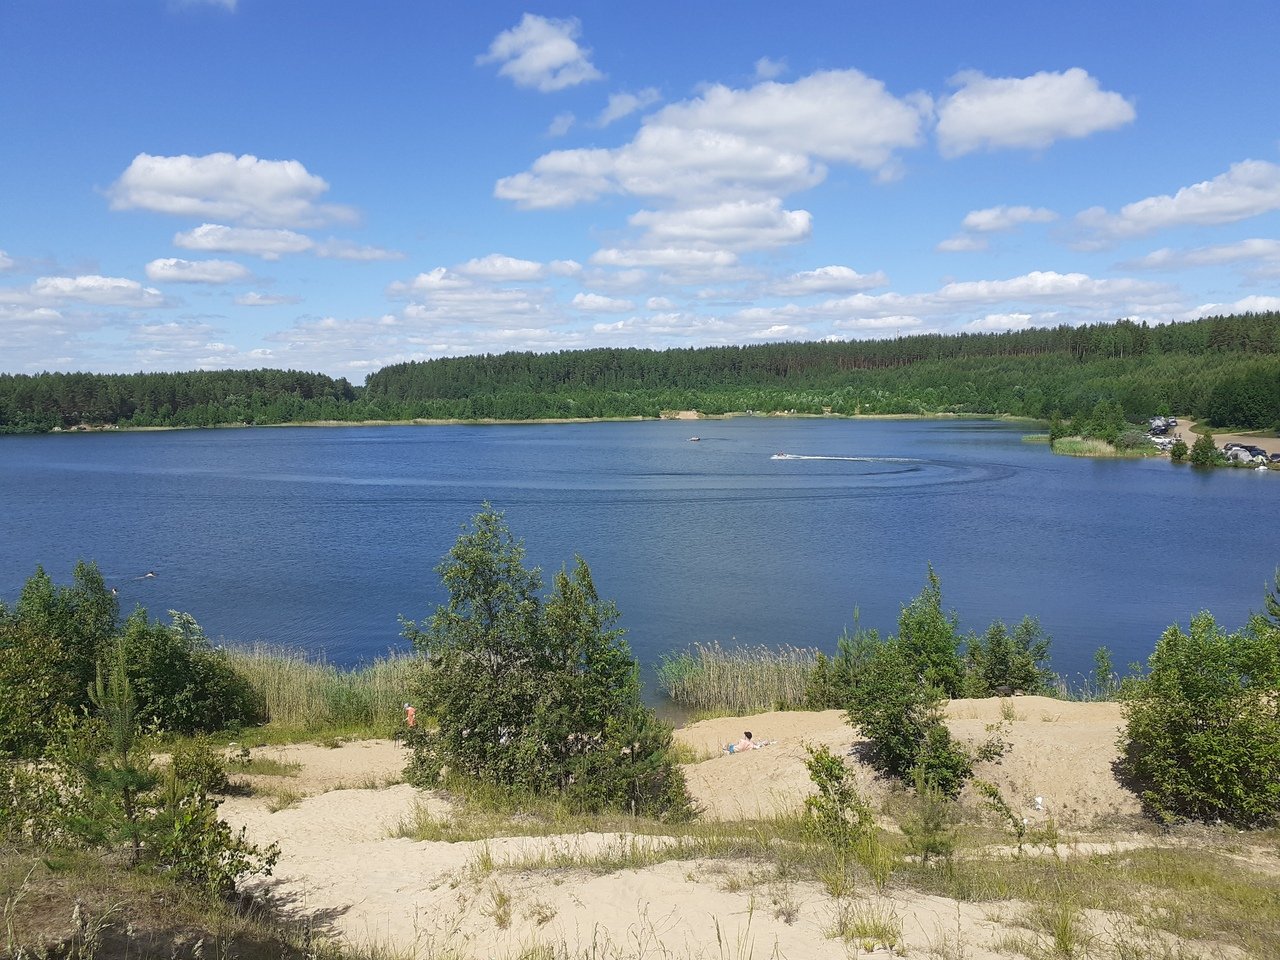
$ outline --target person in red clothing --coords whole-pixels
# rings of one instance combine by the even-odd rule
[[[416,708],[408,703],[404,703],[405,717],[405,723],[408,728],[414,728],[416,725]]]

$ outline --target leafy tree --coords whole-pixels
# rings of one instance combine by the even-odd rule
[[[1198,436],[1191,448],[1190,457],[1190,463],[1199,466],[1211,466],[1220,459],[1220,454],[1215,444],[1211,433],[1207,432]]]
[[[1148,808],[1163,818],[1221,819],[1242,825],[1271,822],[1280,817],[1280,630],[1259,615],[1242,631],[1227,635],[1206,611],[1192,618],[1189,634],[1173,625],[1164,633],[1150,657],[1146,675],[1127,682],[1124,690],[1127,725],[1119,740],[1124,766],[1137,785]]]
[[[424,784],[440,783],[446,774],[511,789],[561,794],[578,808],[621,808],[656,816],[686,817],[692,808],[679,771],[669,758],[671,735],[641,703],[637,667],[615,626],[618,615],[613,603],[599,600],[586,563],[578,557],[573,572],[558,573],[552,595],[543,603],[540,572],[524,568],[524,547],[513,538],[501,515],[486,504],[437,568],[449,595],[424,628],[405,620],[404,632],[426,659],[420,687],[423,712],[436,720],[434,729],[424,723],[412,737],[411,779]]]
[[[1174,441],[1170,448],[1170,458],[1175,462],[1182,462],[1188,457],[1189,449],[1183,438],[1179,438]]]
[[[949,796],[955,795],[972,770],[972,760],[952,738],[941,717],[942,691],[920,680],[914,655],[906,649],[899,638],[891,638],[875,647],[853,687],[847,709],[848,719],[870,742],[873,763],[889,774],[911,782],[918,773]]]
[[[983,637],[970,637],[966,653],[966,691],[979,696],[992,696],[1003,686],[1029,694],[1045,692],[1052,680],[1052,674],[1047,665],[1050,641],[1035,618],[1025,617],[1011,633],[1002,621],[993,622]]]
[[[930,563],[928,569],[926,585],[918,596],[902,608],[899,618],[897,640],[902,653],[922,682],[937,688],[947,697],[958,696],[963,676],[963,668],[958,652],[959,637],[956,614],[945,615],[942,610],[940,581]]]

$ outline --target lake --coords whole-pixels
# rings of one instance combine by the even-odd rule
[[[817,646],[830,651],[858,608],[863,626],[893,631],[900,606],[919,592],[931,561],[963,630],[983,631],[992,620],[1037,616],[1053,638],[1053,665],[1070,678],[1090,671],[1095,648],[1109,646],[1118,665],[1146,658],[1163,629],[1206,607],[1232,630],[1258,608],[1280,558],[1279,474],[1240,470],[1198,471],[1161,461],[1067,459],[1021,440],[1025,427],[993,421],[776,419],[744,417],[726,420],[566,424],[281,428],[0,437],[0,596],[11,601],[38,563],[64,584],[77,557],[96,560],[127,612],[142,604],[156,617],[174,608],[192,613],[212,638],[295,646],[349,665],[402,646],[398,616],[425,619],[444,596],[433,569],[484,500],[499,508],[546,577],[579,553],[588,561],[601,596],[616,599],[634,651],[649,672],[661,655],[698,642]]]

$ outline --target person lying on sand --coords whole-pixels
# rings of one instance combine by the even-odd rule
[[[735,744],[726,744],[725,751],[730,754],[740,753],[754,749],[758,749],[763,746],[768,745],[769,741],[758,742],[754,740],[751,731],[745,731],[742,739]]]

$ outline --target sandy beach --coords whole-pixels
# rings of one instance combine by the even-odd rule
[[[229,796],[222,806],[223,817],[261,843],[279,841],[282,857],[268,888],[334,936],[430,955],[446,949],[477,957],[519,955],[535,943],[564,943],[573,951],[613,945],[590,956],[724,956],[717,944],[752,942],[755,956],[818,957],[846,955],[829,934],[837,904],[816,882],[752,882],[753,864],[680,858],[641,869],[603,871],[539,866],[549,860],[674,842],[671,838],[613,833],[500,837],[474,842],[415,842],[390,835],[421,804],[437,819],[452,815],[446,799],[402,783],[383,787],[401,774],[407,752],[388,740],[328,747],[310,745],[264,748],[254,753],[302,765],[287,787],[303,799],[274,813],[264,796]],[[972,743],[998,735],[1010,745],[1001,762],[980,764],[976,775],[992,782],[1033,825],[1054,817],[1065,844],[1058,853],[1118,850],[1153,842],[1136,798],[1117,782],[1111,770],[1122,720],[1119,704],[1019,698],[952,702],[946,715],[953,734]],[[798,810],[811,788],[804,764],[806,744],[825,745],[853,765],[860,788],[878,811],[902,802],[902,791],[857,761],[859,740],[840,711],[775,713],[700,721],[676,732],[700,760],[684,765],[689,787],[706,820],[741,820]],[[906,955],[925,952],[942,937],[963,938],[969,958],[993,957],[1002,916],[1017,906],[971,904],[891,890],[881,899],[901,919]],[[769,745],[745,754],[725,755],[721,748],[747,728]]]

